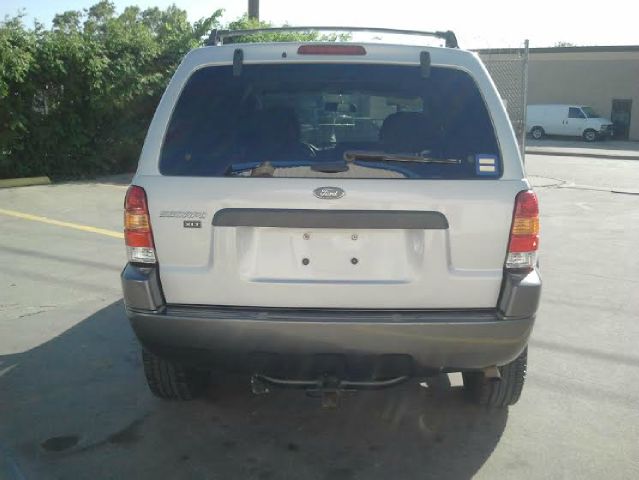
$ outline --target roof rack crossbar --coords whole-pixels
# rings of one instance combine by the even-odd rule
[[[208,39],[205,45],[223,45],[225,39],[246,35],[265,33],[307,32],[327,31],[328,32],[364,32],[407,35],[424,36],[428,36],[438,38],[445,41],[445,46],[449,48],[459,48],[456,36],[453,31],[438,31],[434,32],[414,30],[408,30],[385,28],[351,27],[339,26],[340,27],[320,26],[301,26],[297,27],[289,26],[287,27],[264,28],[241,30],[212,30]]]

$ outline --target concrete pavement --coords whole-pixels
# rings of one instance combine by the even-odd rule
[[[635,253],[639,234],[639,196],[611,193],[639,185],[639,170],[635,161],[601,160],[528,155],[526,165],[540,197],[542,216],[541,264],[544,281],[543,300],[529,349],[529,374],[520,403],[505,411],[489,411],[466,404],[458,386],[448,390],[406,384],[396,389],[347,396],[338,410],[321,410],[318,401],[295,391],[279,391],[265,396],[253,397],[244,379],[218,377],[204,399],[188,403],[163,402],[150,396],[144,383],[138,346],[123,313],[118,274],[126,259],[121,239],[94,232],[0,214],[0,469],[6,478],[333,479],[493,478],[620,479],[639,478],[639,397],[637,344],[639,340],[639,260]],[[116,181],[106,184],[82,183],[0,190],[0,209],[119,232],[124,189]]]
[[[590,143],[580,140],[558,138],[538,140],[526,139],[526,154],[557,156],[564,156],[588,158],[631,160],[639,160],[639,142],[622,141],[610,140]]]

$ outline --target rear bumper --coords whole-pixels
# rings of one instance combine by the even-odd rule
[[[613,126],[610,126],[606,127],[602,127],[598,132],[598,136],[601,138],[609,138],[613,137],[614,133],[614,128]]]
[[[464,370],[508,363],[521,353],[527,344],[533,325],[540,294],[541,281],[536,271],[520,275],[506,274],[498,307],[493,310],[438,311],[313,309],[290,309],[164,305],[157,269],[128,265],[122,273],[124,297],[128,315],[136,335],[144,346],[157,354],[183,362],[221,364],[259,369],[265,364],[299,362],[301,358],[331,356],[357,362],[401,365],[403,375],[408,368],[414,373],[432,369]]]

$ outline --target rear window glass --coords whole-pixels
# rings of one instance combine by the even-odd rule
[[[422,78],[420,67],[406,66],[345,64],[273,64],[267,65],[244,65],[240,76],[233,76],[232,66],[206,67],[195,72],[184,87],[170,120],[160,156],[160,170],[163,175],[194,176],[326,177],[436,179],[495,178],[501,174],[501,161],[493,127],[482,97],[471,77],[463,71],[447,68],[432,68],[429,78]]]

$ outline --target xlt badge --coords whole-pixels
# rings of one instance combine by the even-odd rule
[[[197,220],[184,220],[183,224],[184,228],[201,228],[201,221]]]

